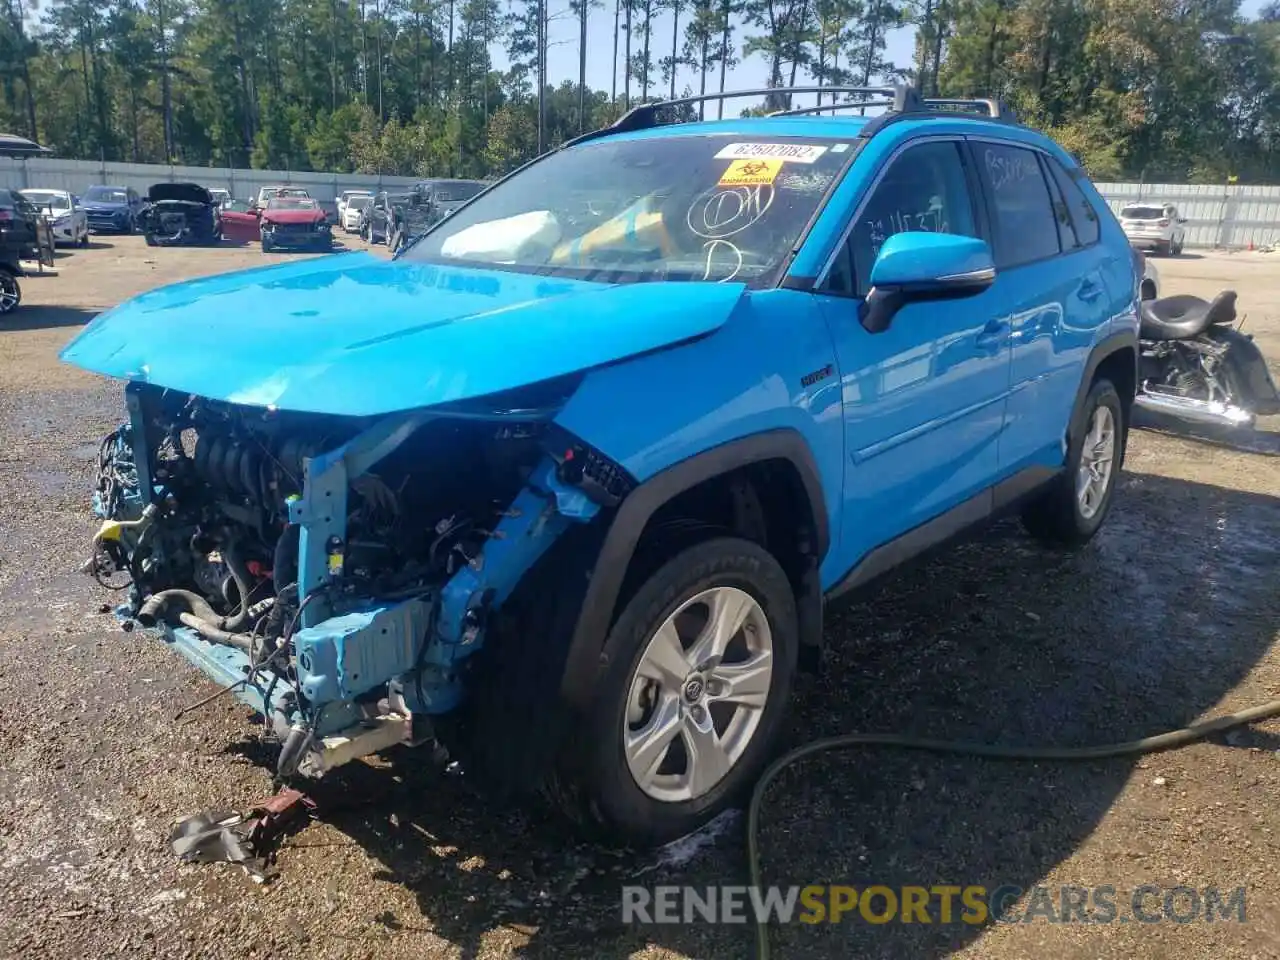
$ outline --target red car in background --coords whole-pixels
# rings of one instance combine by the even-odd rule
[[[259,219],[260,232],[263,252],[269,252],[278,248],[323,250],[328,251],[332,246],[331,226],[326,213],[317,201],[312,198],[276,195],[269,200]]]
[[[239,243],[254,242],[260,240],[259,211],[246,201],[233,200],[224,203],[220,212],[223,240]]]

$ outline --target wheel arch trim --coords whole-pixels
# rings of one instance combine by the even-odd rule
[[[701,483],[740,468],[771,460],[787,460],[796,470],[804,487],[814,520],[815,547],[818,563],[825,556],[830,540],[829,520],[818,466],[809,445],[797,429],[785,428],[766,431],[726,442],[674,464],[642,482],[623,499],[605,534],[576,622],[560,684],[560,694],[572,706],[583,708],[589,698],[594,677],[602,666],[600,658],[623,581],[640,538],[651,517],[670,500]]]

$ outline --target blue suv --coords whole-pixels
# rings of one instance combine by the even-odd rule
[[[315,777],[356,758],[405,746],[445,747],[476,780],[538,799],[631,842],[660,842],[691,830],[740,798],[775,748],[798,666],[822,645],[824,606],[912,557],[1011,510],[1042,540],[1071,547],[1089,541],[1109,513],[1135,393],[1140,270],[1121,228],[1072,157],[989,101],[938,102],[895,88],[840,88],[850,103],[752,118],[692,123],[687,101],[643,106],[492,184],[390,261],[365,252],[293,262],[161,287],[101,314],[62,352],[63,360],[123,381],[127,419],[103,441],[93,507],[103,520],[85,570],[128,593],[121,609],[243,699],[279,741],[278,778]],[[870,105],[886,108],[876,117],[835,115]]]

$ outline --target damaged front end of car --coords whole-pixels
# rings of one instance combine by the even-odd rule
[[[486,622],[527,571],[563,532],[618,501],[628,480],[619,472],[583,471],[581,448],[551,420],[576,381],[568,377],[479,401],[362,417],[298,412],[215,400],[139,382],[126,385],[128,420],[102,442],[93,510],[103,521],[85,569],[107,585],[127,577],[128,600],[119,613],[144,626],[162,627],[167,641],[211,678],[259,712],[281,743],[277,777],[318,776],[350,760],[398,745],[433,742],[432,718],[460,705],[469,660],[483,644]]]

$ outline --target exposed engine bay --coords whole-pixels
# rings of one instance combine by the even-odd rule
[[[333,766],[396,744],[431,740],[429,716],[453,710],[461,700],[464,661],[482,645],[486,619],[562,530],[616,501],[624,476],[558,429],[544,410],[424,411],[361,419],[247,407],[132,383],[125,391],[131,418],[102,441],[93,509],[104,521],[86,569],[105,586],[130,592],[120,614],[145,627],[157,626],[191,660],[257,710],[282,743],[278,775],[319,775]]]

